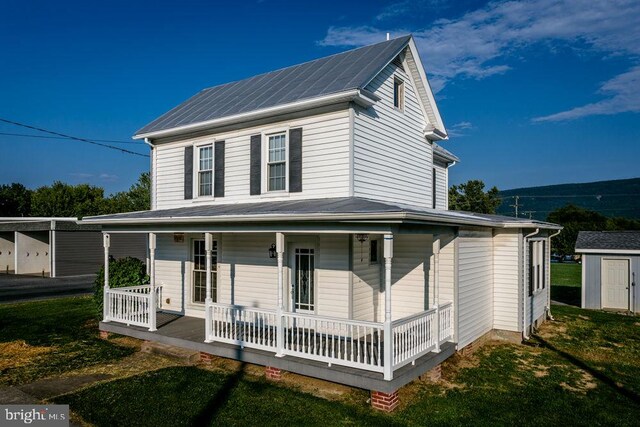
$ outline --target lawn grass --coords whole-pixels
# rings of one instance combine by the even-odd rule
[[[443,367],[444,380],[438,383],[415,382],[401,390],[403,405],[396,413],[389,415],[373,412],[359,393],[359,400],[329,401],[263,380],[193,367],[172,367],[94,386],[57,398],[56,403],[66,403],[85,420],[98,426],[127,425],[338,425],[465,425],[636,425],[640,417],[640,324],[637,318],[554,305],[555,321],[546,323],[528,346],[493,342],[483,347],[470,357],[453,356]]]
[[[581,302],[581,283],[582,277],[581,264],[567,263],[551,263],[551,297],[553,300],[576,306],[580,306]]]
[[[94,304],[90,297],[79,297],[0,305],[0,385],[13,385],[27,383],[47,376],[59,374],[107,361],[112,361],[133,353],[134,349],[118,345],[98,338],[97,323]]]

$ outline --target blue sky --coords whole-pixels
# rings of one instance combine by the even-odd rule
[[[526,186],[636,177],[640,175],[640,2],[619,0],[498,2],[425,0],[348,2],[342,1],[296,2],[257,1],[241,2],[183,1],[179,2],[88,1],[2,1],[0,20],[0,117],[84,138],[129,142],[134,131],[201,89],[383,40],[387,31],[396,36],[413,32],[451,139],[443,144],[463,160],[451,170],[451,184],[477,178],[503,189]],[[0,183],[21,182],[32,188],[59,180],[71,183],[90,182],[112,192],[127,189],[148,166],[148,159],[74,141],[0,135]],[[0,122],[0,133],[39,134]],[[147,154],[145,145],[112,143],[120,147]]]

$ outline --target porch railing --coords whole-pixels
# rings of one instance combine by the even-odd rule
[[[152,319],[150,307],[152,307],[151,289],[151,285],[134,286],[104,289],[105,318],[104,321],[115,321],[132,325],[150,328]],[[156,286],[156,305],[155,310],[160,303],[162,287]]]
[[[352,367],[377,372],[384,372],[384,352],[385,340],[383,323],[369,322],[287,312],[282,313],[279,323],[277,311],[249,307],[216,303],[212,303],[206,306],[207,325],[205,338],[207,342],[221,342],[275,352],[280,355],[288,355],[338,365]],[[413,361],[429,352],[436,350],[439,344],[452,339],[452,302],[440,306],[438,313],[435,308],[393,322],[391,331],[392,353],[392,365],[393,371]],[[281,334],[281,349],[278,348],[278,334]],[[440,341],[438,344],[438,325],[440,325]]]

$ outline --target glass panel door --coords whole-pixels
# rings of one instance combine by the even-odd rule
[[[206,257],[205,242],[203,239],[193,240],[193,269],[192,292],[192,301],[195,303],[204,303],[206,298]],[[211,294],[213,302],[217,302],[217,241],[213,239],[212,244],[211,271]]]
[[[292,289],[293,309],[297,312],[313,312],[315,309],[315,268],[314,249],[310,248],[294,247],[292,275]]]

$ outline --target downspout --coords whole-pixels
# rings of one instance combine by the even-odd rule
[[[528,239],[540,233],[540,228],[536,228],[534,232],[529,234],[524,237],[523,242],[523,250],[524,254],[523,259],[523,296],[522,301],[523,305],[522,314],[522,323],[523,339],[528,341],[529,337],[526,325],[526,310],[528,294],[527,287],[528,269],[528,259],[529,255],[528,248]]]
[[[550,270],[551,272],[550,258],[547,263],[549,267],[549,283],[547,299],[547,304],[546,311],[548,319],[554,321],[554,319],[551,313],[551,277]],[[551,239],[559,234],[563,230],[561,229],[547,237],[549,242],[548,249],[550,255],[551,252]],[[548,254],[544,254],[545,257]]]

